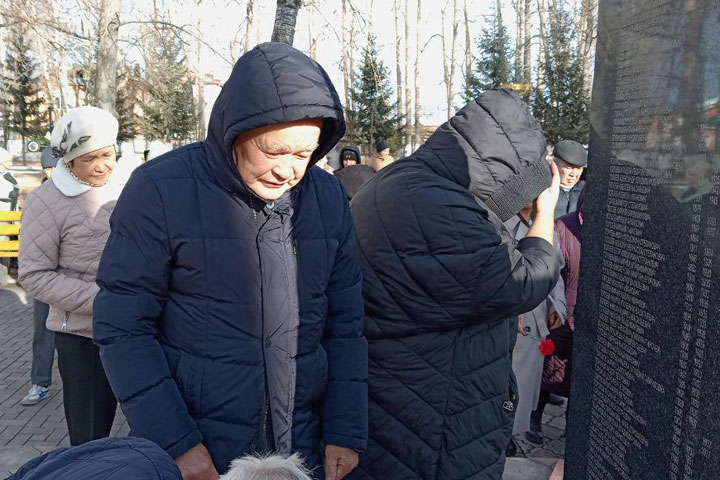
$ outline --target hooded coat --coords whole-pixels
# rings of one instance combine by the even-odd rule
[[[375,170],[371,167],[367,165],[359,163],[362,157],[358,147],[350,145],[342,148],[340,154],[340,168],[334,172],[334,175],[342,182],[347,194],[348,201],[352,199],[359,189],[375,174]],[[357,164],[344,167],[342,157],[345,150],[353,151],[357,156],[358,160]]]
[[[368,449],[351,478],[394,480],[427,479],[460,480],[501,478],[512,425],[513,400],[511,358],[512,320],[519,313],[530,311],[547,298],[558,278],[558,266],[552,245],[541,238],[525,238],[517,243],[501,225],[549,185],[549,167],[543,158],[546,144],[540,128],[518,96],[502,89],[484,94],[446,121],[414,155],[396,162],[376,174],[354,197],[352,204],[364,278],[365,332],[369,345],[369,405],[370,435]]]
[[[124,438],[105,438],[86,443],[79,446],[55,450],[35,458],[24,465],[14,474],[5,480],[118,480],[183,480],[180,472],[173,459],[159,447],[148,440],[130,437]]]
[[[302,53],[284,44],[266,42],[241,57],[215,103],[206,140],[177,149],[142,166],[131,179],[111,219],[112,231],[98,271],[99,293],[95,303],[95,336],[107,375],[129,421],[133,435],[153,440],[176,458],[200,442],[204,442],[219,473],[224,472],[232,459],[251,452],[300,452],[311,468],[321,464],[320,443],[331,444],[362,451],[367,443],[367,344],[362,332],[362,280],[349,208],[340,181],[318,168],[310,167],[301,181],[274,203],[265,202],[245,187],[233,161],[232,144],[241,133],[264,126],[310,118],[324,118],[319,145],[311,157],[312,164],[327,153],[343,135],[345,127],[340,100],[325,71]]]

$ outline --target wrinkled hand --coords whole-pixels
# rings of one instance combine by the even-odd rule
[[[554,211],[559,197],[560,185],[560,177],[558,169],[554,162],[550,162],[552,177],[550,186],[537,197],[533,203],[533,219],[542,214],[547,214],[554,215]]]
[[[326,480],[340,480],[344,477],[358,465],[359,461],[359,457],[358,453],[351,449],[346,448],[333,445],[327,445],[325,451],[325,472]]]
[[[518,315],[517,333],[527,337],[528,333],[528,332],[525,331],[525,327],[526,327],[523,315]]]
[[[556,329],[562,326],[562,318],[560,314],[556,312],[551,312],[548,318],[548,327],[551,331]]]
[[[215,468],[209,453],[205,446],[201,442],[194,447],[186,452],[175,460],[181,472],[183,480],[219,480],[219,475]]]

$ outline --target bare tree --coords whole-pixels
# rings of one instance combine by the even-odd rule
[[[293,42],[298,12],[302,4],[302,0],[277,0],[274,27],[271,39],[274,42],[281,42],[292,46]]]
[[[347,4],[348,0],[342,0],[342,41],[342,59],[343,81],[346,113],[352,109],[351,98],[351,91],[350,78],[352,74],[350,70],[350,50],[351,48],[348,42],[347,13]]]
[[[522,82],[529,86],[532,82],[531,75],[532,60],[531,59],[532,36],[530,28],[531,0],[516,0],[519,1],[524,1],[525,3],[523,10],[523,31],[524,35],[523,46],[523,63]]]
[[[516,0],[513,5],[514,5],[516,14],[516,31],[514,57],[514,75],[515,81],[520,81],[520,77],[524,69],[523,43],[524,41],[524,24],[523,20],[524,16],[525,0]]]
[[[419,144],[420,114],[420,91],[419,74],[420,52],[420,46],[421,5],[421,0],[417,0],[416,35],[414,75],[414,86],[415,90],[414,107],[414,132],[412,144],[412,152],[416,149]]]
[[[251,30],[253,25],[254,19],[254,0],[247,0],[246,11],[246,28],[245,35],[244,48],[245,52],[249,51],[251,46]]]
[[[464,72],[465,84],[465,98],[468,99],[472,98],[472,59],[471,38],[468,13],[467,8],[467,0],[463,0],[463,11],[465,31],[465,68]]]
[[[118,31],[120,24],[119,16],[121,4],[121,0],[101,0],[100,19],[98,29],[98,39],[97,62],[95,82],[95,99],[97,106],[115,114],[115,103],[117,88],[117,53]]]
[[[597,14],[598,0],[582,0],[580,3],[578,17],[578,47],[577,56],[583,67],[585,91],[590,93],[592,88],[593,66],[593,61],[597,32]]]
[[[393,5],[395,33],[396,74],[397,109],[397,127],[398,129],[402,128],[403,122],[404,120],[406,125],[409,125],[409,115],[405,115],[402,92],[403,90],[401,62],[402,58],[401,49],[401,37],[398,20],[399,19],[398,4],[398,0],[394,0]]]
[[[537,89],[542,90],[544,86],[544,69],[541,67],[545,64],[545,59],[549,57],[547,44],[546,29],[547,26],[546,21],[546,13],[545,0],[537,0],[538,8],[540,38],[539,59],[537,72]]]
[[[412,134],[409,121],[411,114],[411,96],[409,80],[409,74],[410,52],[409,48],[410,40],[409,11],[409,0],[405,0],[405,52],[404,75],[405,83],[405,106],[406,122],[405,135],[402,152],[404,156],[407,152],[407,146],[411,144],[411,140]]]
[[[449,119],[454,113],[453,101],[454,99],[454,93],[455,59],[455,46],[457,39],[458,28],[457,9],[457,0],[453,0],[452,35],[450,42],[450,54],[449,59],[446,48],[447,42],[445,32],[445,8],[442,9],[442,32],[443,54],[443,60],[444,82],[446,87],[447,103],[447,115]]]

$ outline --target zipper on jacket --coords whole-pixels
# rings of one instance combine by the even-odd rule
[[[61,327],[61,332],[65,332],[67,331],[67,327],[69,316],[69,312],[65,312],[63,321]]]
[[[268,436],[268,427],[267,429],[269,413],[270,405],[268,391],[266,385],[265,398],[265,402],[263,416],[261,431],[261,436],[260,443],[263,453],[269,452],[271,448]]]

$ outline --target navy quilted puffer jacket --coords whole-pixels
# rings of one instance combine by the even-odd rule
[[[363,451],[367,442],[367,344],[362,332],[362,281],[350,211],[340,181],[318,168],[310,167],[301,182],[272,204],[261,200],[245,187],[232,159],[232,143],[239,134],[258,127],[308,118],[325,118],[314,161],[326,154],[345,132],[341,103],[325,71],[316,63],[286,44],[261,44],[239,60],[214,106],[206,141],[179,148],[139,168],[126,187],[111,218],[111,232],[97,276],[101,290],[94,303],[95,339],[110,383],[128,419],[133,435],[154,440],[175,458],[202,441],[206,445],[219,472],[224,472],[233,458],[255,451],[300,452],[312,468],[321,464],[321,442]]]
[[[183,480],[180,472],[173,459],[159,447],[148,440],[130,437],[123,438],[105,438],[86,443],[79,446],[55,450],[35,458],[24,465],[5,480],[161,480]]]
[[[543,187],[527,187],[524,198],[502,200],[497,193],[516,178],[540,172],[546,183],[545,140],[538,125],[520,99],[506,91],[498,90],[481,95],[444,124],[416,153],[383,169],[360,190],[351,203],[364,273],[365,332],[369,345],[369,398],[370,437],[367,451],[351,478],[407,480],[416,479],[437,480],[500,479],[512,425],[511,318],[531,310],[548,296],[559,275],[552,244],[538,238],[526,238],[517,243],[503,229],[499,212],[514,213],[540,193]],[[498,204],[497,212],[485,205]]]

